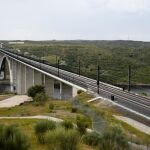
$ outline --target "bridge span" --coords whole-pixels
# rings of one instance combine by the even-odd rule
[[[97,81],[93,79],[88,78],[84,76],[79,75],[60,69],[54,67],[31,59],[17,54],[12,52],[12,51],[4,49],[0,49],[0,71],[1,75],[5,75],[3,64],[4,66],[4,61],[7,61],[9,67],[10,77],[11,91],[14,92],[14,90],[19,94],[24,94],[28,91],[26,90],[33,85],[40,84],[44,85],[47,93],[50,97],[54,95],[54,87],[58,87],[59,91],[59,98],[61,99],[65,99],[73,97],[77,95],[77,90],[90,91],[96,93],[97,93]],[[99,84],[99,95],[105,98],[111,99],[113,95],[114,99],[115,103],[116,103],[141,114],[145,116],[149,119],[150,119],[150,98],[135,94],[130,92],[124,91],[122,89],[112,85],[101,82]]]

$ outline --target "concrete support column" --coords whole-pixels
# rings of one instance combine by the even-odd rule
[[[12,74],[13,78],[13,92],[15,92],[16,94],[17,90],[16,92],[17,84],[17,62],[14,60],[12,60],[12,72],[13,76]]]
[[[54,79],[51,78],[45,75],[44,78],[45,86],[46,94],[51,97],[54,97]]]
[[[34,85],[42,85],[42,73],[41,73],[38,71],[34,70]]]
[[[25,68],[25,89],[26,93],[27,91],[30,87],[34,85],[34,69],[31,68],[27,66]]]
[[[6,63],[8,63],[9,75],[10,75],[10,78],[9,79],[10,79],[10,91],[13,92],[13,66],[12,65],[13,64],[13,60],[11,58],[6,58],[6,60],[7,62]],[[6,70],[4,71],[5,73],[4,74],[5,74],[4,76],[6,76],[7,74]],[[6,65],[6,64],[5,64]],[[5,67],[6,67],[6,66]]]
[[[78,89],[74,87],[72,87],[72,97],[78,96],[77,95]]]
[[[16,67],[17,65],[16,70],[17,68],[16,77],[17,82],[16,86],[16,90],[18,94],[25,94],[26,92],[25,86],[26,82],[25,78],[26,74],[25,67],[26,69],[26,66],[18,62],[15,64],[17,64]]]
[[[18,94],[21,94],[21,63],[16,62],[18,63],[17,64],[16,69],[17,69],[16,76],[17,82],[16,86],[16,90]]]
[[[26,89],[25,84],[26,86],[26,79],[25,81],[26,77],[26,72],[25,74],[26,70],[26,66],[22,64],[21,65],[21,94],[25,94],[26,93]]]
[[[60,88],[59,93],[60,91],[59,95],[60,93],[59,98],[60,100],[64,98],[62,98],[63,88],[63,84],[64,83],[60,82]]]
[[[61,89],[62,93],[61,91],[61,99],[67,99],[72,98],[72,87],[66,84],[62,83],[60,84],[62,84]]]

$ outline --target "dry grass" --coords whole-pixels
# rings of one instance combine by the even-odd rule
[[[83,116],[80,112],[72,113],[71,110],[71,101],[64,101],[48,99],[50,100],[46,102],[45,105],[36,106],[35,107],[34,102],[27,102],[20,106],[16,106],[12,108],[0,108],[0,116],[2,117],[7,116],[5,117],[14,116],[26,116],[43,115],[50,116],[62,119],[69,119],[73,121],[75,120],[77,115]],[[51,104],[54,105],[54,109],[53,110],[49,109],[49,105]]]
[[[3,100],[4,100],[13,96],[14,95],[0,95],[0,101]]]

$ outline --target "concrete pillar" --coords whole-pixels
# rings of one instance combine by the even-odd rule
[[[16,77],[17,79],[16,73],[17,75],[17,62],[15,60],[11,59],[11,65],[10,66],[12,67],[10,67],[12,71],[12,79],[11,87],[11,91],[16,93],[17,92],[16,89],[17,84],[17,80]],[[11,74],[9,75],[11,76]],[[10,78],[11,78],[11,77],[10,77]]]
[[[16,90],[18,94],[21,94],[21,63],[18,63],[17,61],[17,65],[16,70],[17,68],[16,76],[17,82],[16,86]]]
[[[25,94],[26,92],[26,87],[25,89],[26,82],[25,78],[26,80],[26,68],[25,70],[26,66],[18,62],[16,63],[17,65],[16,70],[17,68],[16,77],[17,82],[16,86],[16,90],[18,94]]]
[[[54,79],[51,78],[46,75],[44,77],[45,86],[46,94],[51,97],[54,97]]]
[[[72,98],[72,87],[66,84],[62,83],[61,82],[62,86],[61,89],[62,87],[61,91],[62,89],[61,95],[61,99],[67,99]]]
[[[26,80],[25,81],[26,78],[26,72],[25,74],[26,70],[26,66],[22,64],[21,65],[21,94],[25,94],[26,92],[26,86],[25,88]]]
[[[77,95],[78,89],[74,87],[72,87],[72,97],[78,96]]]
[[[14,86],[15,93],[16,92],[17,80],[17,75],[16,77],[17,71],[17,63],[14,59],[13,63],[14,61],[13,65],[14,63],[13,68],[14,66],[14,73],[13,78],[14,76],[13,80]]]
[[[31,68],[27,66],[25,68],[25,87],[26,93],[27,91],[30,87],[34,85],[34,69]]]
[[[34,70],[34,85],[42,85],[42,73],[41,73],[38,71]]]

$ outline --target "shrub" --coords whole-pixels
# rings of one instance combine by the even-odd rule
[[[100,142],[102,137],[101,136],[101,135],[96,132],[92,131],[94,132],[89,132],[84,135],[83,138],[82,137],[84,143],[91,146],[97,146]]]
[[[50,103],[52,104],[49,104],[49,109],[52,110],[54,109],[54,104]]]
[[[77,116],[76,120],[77,128],[81,135],[86,133],[86,128],[88,127],[88,123],[86,118],[85,117],[81,117]]]
[[[25,135],[21,133],[19,129],[13,125],[8,126],[0,125],[0,149],[3,150],[27,150],[29,147],[29,143],[28,145],[27,139]]]
[[[40,85],[37,85],[30,87],[27,92],[28,96],[32,97],[33,99],[35,97],[37,93],[45,93],[45,89],[44,86]]]
[[[81,94],[83,91],[82,90],[78,90],[77,93],[77,94]]]
[[[78,109],[76,107],[72,107],[71,111],[72,113],[76,113]]]
[[[69,130],[67,129],[73,129],[73,124],[70,120],[66,120],[62,122],[62,126],[66,128],[65,129]]]
[[[40,103],[38,104],[43,104],[48,100],[48,96],[44,93],[37,93],[35,97],[34,96],[34,101]]]
[[[148,94],[144,92],[142,92],[141,95],[146,96],[148,96]]]
[[[66,132],[66,130],[62,128],[58,128],[54,131],[48,132],[46,138],[48,140],[46,140],[49,146],[48,145],[49,149],[50,150],[78,150],[78,145],[80,140],[79,136],[80,137],[77,131],[75,130],[67,130]]]
[[[46,132],[46,131],[50,130],[54,130],[56,127],[56,123],[52,121],[46,121],[48,120],[44,121],[41,121],[36,124],[34,128],[35,132],[36,136],[37,134],[38,141],[42,144],[46,143],[45,142],[44,136]]]
[[[123,130],[118,126],[113,127],[110,131],[109,129],[107,132],[105,132],[100,143],[99,148],[101,150],[105,150],[109,149],[114,150],[129,150],[129,145],[125,135],[123,132]]]

